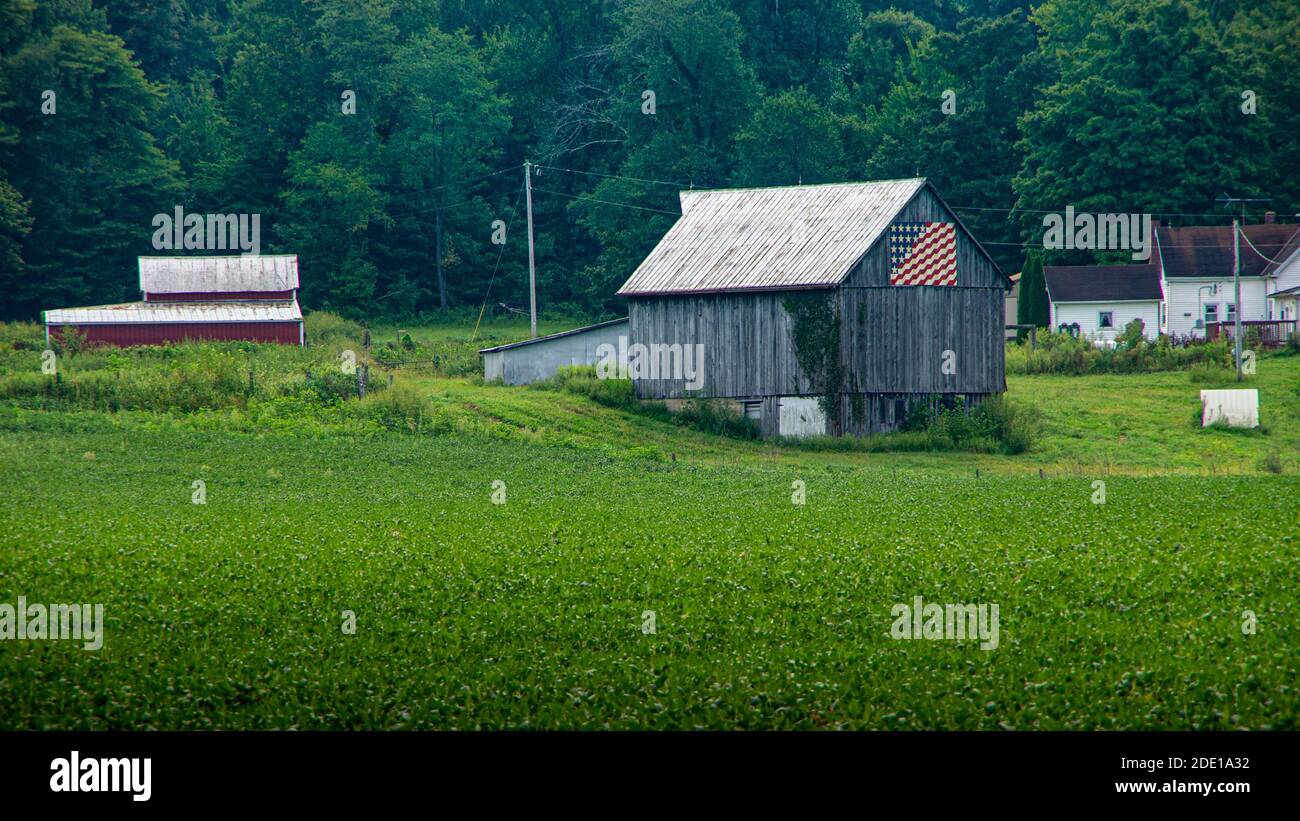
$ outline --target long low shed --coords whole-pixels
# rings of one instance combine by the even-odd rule
[[[621,318],[524,341],[480,350],[483,359],[484,377],[487,381],[500,380],[509,385],[521,385],[549,378],[564,366],[597,364],[602,345],[610,345],[617,351],[621,336],[626,344],[629,320]]]

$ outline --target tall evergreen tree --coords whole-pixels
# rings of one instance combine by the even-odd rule
[[[1017,324],[1031,324],[1037,327],[1047,327],[1050,321],[1050,305],[1044,277],[1042,254],[1037,250],[1030,250],[1027,254],[1021,273],[1018,289],[1017,310]]]

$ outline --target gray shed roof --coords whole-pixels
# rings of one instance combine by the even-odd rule
[[[140,290],[147,293],[195,293],[281,291],[296,290],[299,286],[297,255],[237,255],[239,256],[138,257]]]
[[[591,325],[538,337],[479,350],[479,354],[490,353],[510,349],[570,336],[621,323],[628,323],[630,318],[624,317]]]
[[[854,183],[680,192],[682,215],[618,292],[622,296],[766,289],[819,288],[838,286],[853,266],[883,234],[896,214],[927,184],[924,178]]]

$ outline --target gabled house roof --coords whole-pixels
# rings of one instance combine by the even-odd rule
[[[1049,299],[1053,302],[1113,302],[1158,301],[1163,298],[1158,267],[1153,265],[1127,265],[1043,266]]]
[[[1191,277],[1231,277],[1233,273],[1233,243],[1232,226],[1157,227],[1156,232],[1159,253],[1165,276],[1170,278]],[[1294,242],[1300,229],[1299,225],[1270,223],[1243,226],[1245,238],[1259,250],[1258,254],[1244,239],[1240,244],[1242,277],[1252,277],[1270,273],[1274,267],[1261,253],[1274,259]]]
[[[1280,252],[1275,254],[1261,247],[1274,261],[1267,264],[1262,275],[1268,276],[1273,275],[1294,256],[1300,251],[1300,225],[1297,225],[1295,231]]]
[[[138,259],[140,288],[142,292],[158,294],[244,292],[281,292],[299,289],[298,260],[297,255],[238,255],[234,256],[198,256],[142,257]]]
[[[625,296],[836,287],[848,276],[852,268],[884,234],[900,210],[924,188],[935,189],[924,178],[765,188],[681,191],[682,215],[617,293]]]

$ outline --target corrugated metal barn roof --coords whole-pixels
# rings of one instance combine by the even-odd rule
[[[873,182],[680,192],[683,214],[617,293],[623,296],[836,286],[880,237],[900,209],[927,183],[922,178]]]
[[[202,293],[225,292],[282,291],[299,289],[298,260],[297,255],[242,255],[238,256],[139,257],[140,290],[147,293]]]
[[[74,325],[140,323],[212,323],[235,322],[281,322],[302,320],[302,313],[296,301],[272,302],[257,303],[152,303],[140,302],[49,310],[45,312],[45,324],[69,324]]]

